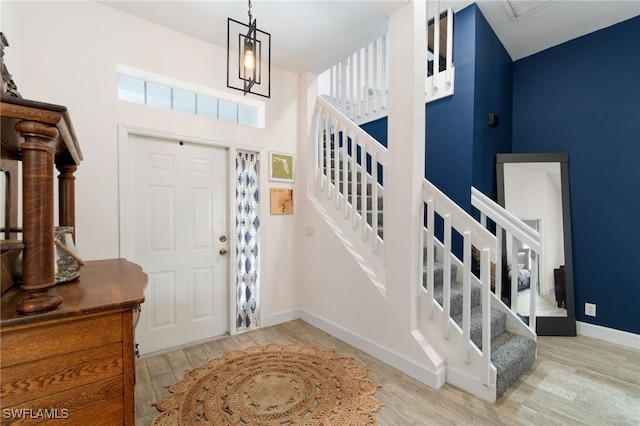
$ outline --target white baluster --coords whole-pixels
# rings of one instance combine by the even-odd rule
[[[382,36],[381,63],[382,70],[381,75],[382,98],[381,105],[383,109],[387,109],[387,98],[388,80],[387,69],[388,63],[387,50],[388,46],[387,39],[387,34]]]
[[[374,40],[372,45],[373,51],[372,57],[373,65],[372,63],[373,77],[373,111],[376,112],[378,111],[378,68],[377,70],[378,55],[377,40]]]
[[[497,241],[496,246],[495,286],[495,291],[496,297],[500,300],[502,300],[502,278],[503,246],[503,232],[502,227],[496,224],[496,237]]]
[[[357,224],[357,183],[358,177],[356,156],[357,154],[358,137],[357,134],[354,134],[352,139],[351,148],[351,155],[350,159],[351,163],[351,210],[350,212],[351,216],[352,228],[356,230]]]
[[[482,286],[481,289],[482,316],[482,353],[483,363],[485,370],[483,380],[484,385],[489,385],[491,376],[491,332],[490,309],[490,267],[491,263],[490,258],[490,248],[483,248],[481,254],[480,270]]]
[[[362,77],[361,75],[362,71],[361,57],[362,55],[362,48],[356,52],[357,58],[357,98],[358,110],[357,117],[362,117],[363,111],[363,106],[362,104],[363,100]]]
[[[318,108],[317,114],[314,118],[315,122],[314,149],[313,147],[314,156],[313,160],[314,164],[314,178],[317,183],[320,179],[320,161],[321,157],[319,154],[320,147],[323,135],[322,118],[322,109]]]
[[[446,71],[446,83],[448,86],[453,84],[453,34],[454,16],[451,8],[447,8],[447,34]]]
[[[372,239],[372,249],[375,254],[378,250],[378,166],[377,153],[375,150],[371,155],[371,171],[372,179],[371,186],[372,190],[371,199],[371,204],[372,206],[371,211],[372,219],[371,217]]]
[[[426,247],[423,249],[427,251],[426,269],[427,275],[427,295],[428,303],[427,312],[430,319],[433,319],[434,313],[434,257],[433,252],[435,249],[434,222],[435,224],[435,202],[433,198],[431,198],[426,202],[427,208],[427,228]]]
[[[346,66],[345,61],[341,61],[341,67],[340,86],[341,106],[340,110],[343,114],[347,115],[347,97],[346,76],[347,72],[346,71]]]
[[[449,335],[450,311],[450,302],[451,272],[451,257],[452,233],[451,220],[452,222],[451,214],[444,214],[444,259],[443,282],[443,305],[445,317],[443,333],[443,336],[448,339]]]
[[[537,289],[538,275],[540,256],[534,251],[530,251],[530,264],[532,265],[530,279],[530,286],[529,327],[535,334],[536,330],[536,326],[537,318],[536,313],[537,305]]]
[[[439,89],[436,83],[436,76],[439,72],[440,52],[440,16],[439,1],[436,1],[436,8],[434,18],[434,48],[433,46],[434,53],[432,82],[432,89],[434,93]]]
[[[464,346],[463,358],[464,362],[469,362],[469,355],[471,348],[470,328],[471,302],[471,270],[472,256],[471,233],[470,231],[464,231],[463,264],[463,340],[465,347]]]
[[[510,271],[511,275],[511,309],[514,314],[517,314],[518,285],[518,276],[517,253],[517,238],[512,235],[511,238],[511,267]]]
[[[364,57],[365,65],[365,85],[364,89],[365,93],[364,95],[366,104],[365,111],[366,115],[370,115],[370,101],[369,97],[370,77],[369,72],[370,74],[370,68],[369,64],[370,60],[370,44],[365,47],[365,59]]]
[[[330,89],[329,87],[330,95],[330,103],[335,106],[337,105],[336,88],[336,70],[337,66],[335,65],[330,68]]]
[[[349,159],[348,152],[349,132],[346,126],[343,135],[342,160],[342,189],[344,208],[344,218],[348,219],[349,207],[348,199],[349,195]]]
[[[329,118],[327,114],[325,114],[324,110],[321,108],[319,113],[322,127],[322,143],[318,151],[316,151],[318,158],[319,175],[318,177],[320,181],[320,190],[323,191],[325,187],[326,165],[325,167],[326,150],[328,146],[329,132],[329,127],[328,122]]]
[[[367,193],[368,192],[366,187],[367,183],[368,177],[366,169],[367,153],[367,147],[366,142],[362,145],[361,154],[361,192],[360,196],[361,200],[361,214],[362,236],[362,240],[365,241],[367,240]]]
[[[331,137],[333,136],[335,140],[335,127],[332,135],[332,128],[331,130],[333,119],[334,118],[328,115],[327,119],[328,133],[327,142],[325,152],[325,165],[327,186],[326,193],[328,199],[331,199],[332,193],[332,184],[331,180],[332,168],[331,158],[332,150],[332,144]]]
[[[341,158],[340,154],[342,149],[340,143],[341,135],[344,142],[344,133],[345,127],[340,120],[336,127],[336,133],[334,145],[334,151],[333,155],[334,163],[334,176],[335,206],[338,210],[340,206],[340,184],[341,178],[340,174]]]

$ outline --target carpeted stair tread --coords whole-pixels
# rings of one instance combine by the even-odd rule
[[[434,287],[440,287],[443,285],[444,271],[444,264],[440,262],[434,262]],[[457,269],[455,265],[451,265],[451,281],[456,283],[457,277]],[[423,270],[423,285],[426,286],[427,272],[426,265],[426,261]]]
[[[452,317],[456,315],[461,314],[463,305],[463,284],[455,282],[451,284],[450,295],[450,314]],[[480,304],[481,290],[479,286],[472,284],[470,289],[471,297],[470,305],[472,308]],[[443,307],[443,286],[441,285],[434,288],[434,297],[439,304]]]
[[[532,366],[535,360],[536,348],[536,342],[524,336],[506,332],[504,332],[492,340],[492,351],[491,360],[497,371],[496,398],[500,398],[513,383]]]
[[[474,344],[480,349],[482,348],[482,307],[478,305],[471,308],[470,327],[470,337]],[[506,314],[500,310],[491,308],[490,312],[491,332],[491,338],[492,340],[504,332],[506,327]],[[462,329],[462,312],[461,312],[451,317]]]

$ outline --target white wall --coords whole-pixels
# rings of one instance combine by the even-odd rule
[[[437,387],[444,382],[443,361],[426,342],[415,337],[416,300],[420,278],[418,274],[418,236],[413,232],[418,223],[424,153],[424,116],[402,114],[408,110],[424,110],[424,61],[420,61],[420,53],[425,54],[424,37],[424,3],[411,2],[390,19],[390,45],[389,134],[407,142],[390,146],[388,172],[385,182],[385,206],[392,205],[394,209],[385,209],[385,248],[387,256],[386,294],[378,290],[312,203],[305,199],[297,229],[301,239],[297,265],[298,282],[300,287],[300,302],[303,318],[432,386]],[[300,81],[300,124],[310,119],[319,82],[309,75],[307,81]],[[302,135],[297,149],[301,157],[307,158],[309,151],[308,135]],[[310,191],[312,197],[327,197],[317,191]],[[310,95],[303,99],[305,89]],[[313,180],[307,175],[301,179]],[[393,79],[394,74],[404,77]]]
[[[77,246],[82,256],[88,260],[119,257],[118,192],[118,124],[219,141],[231,145],[249,146],[267,153],[269,149],[296,153],[297,75],[278,69],[272,69],[272,99],[255,98],[266,102],[266,129],[257,129],[177,112],[117,100],[117,63],[235,94],[242,93],[226,88],[226,53],[223,49],[94,2],[24,2],[7,4],[2,2],[2,25],[11,45],[5,58],[21,93],[26,98],[63,105],[68,108],[84,157],[76,176],[76,212]],[[296,251],[292,216],[268,216],[263,219],[263,314],[287,310],[296,306],[293,270],[288,266]],[[267,181],[263,180],[262,202],[268,203]],[[262,176],[266,179],[268,162],[263,158]],[[226,25],[226,18],[211,25]]]

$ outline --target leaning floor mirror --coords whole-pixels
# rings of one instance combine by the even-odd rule
[[[518,285],[518,315],[526,321],[529,317],[529,297],[536,297],[536,331],[538,335],[576,336],[576,330],[571,236],[569,178],[568,171],[568,153],[541,153],[539,154],[497,154],[496,159],[497,187],[498,203],[515,216],[540,233],[542,252],[535,262],[529,261],[528,248],[520,243],[518,247],[505,247],[508,253],[512,250],[517,250],[518,266],[510,265],[511,272],[517,270],[518,276],[526,277],[537,276],[536,283],[522,279],[523,285]],[[536,274],[531,274],[531,268],[537,268]]]

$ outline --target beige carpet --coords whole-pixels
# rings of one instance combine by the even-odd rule
[[[354,365],[351,358],[339,356],[334,350],[321,350],[311,346],[270,344],[265,346],[254,346],[243,350],[229,351],[219,358],[209,360],[202,366],[187,372],[184,378],[169,387],[170,394],[155,404],[161,412],[154,420],[152,425],[184,425],[205,424],[218,426],[227,425],[334,425],[338,426],[377,425],[375,414],[382,404],[373,396],[379,385],[366,378],[367,369]]]

